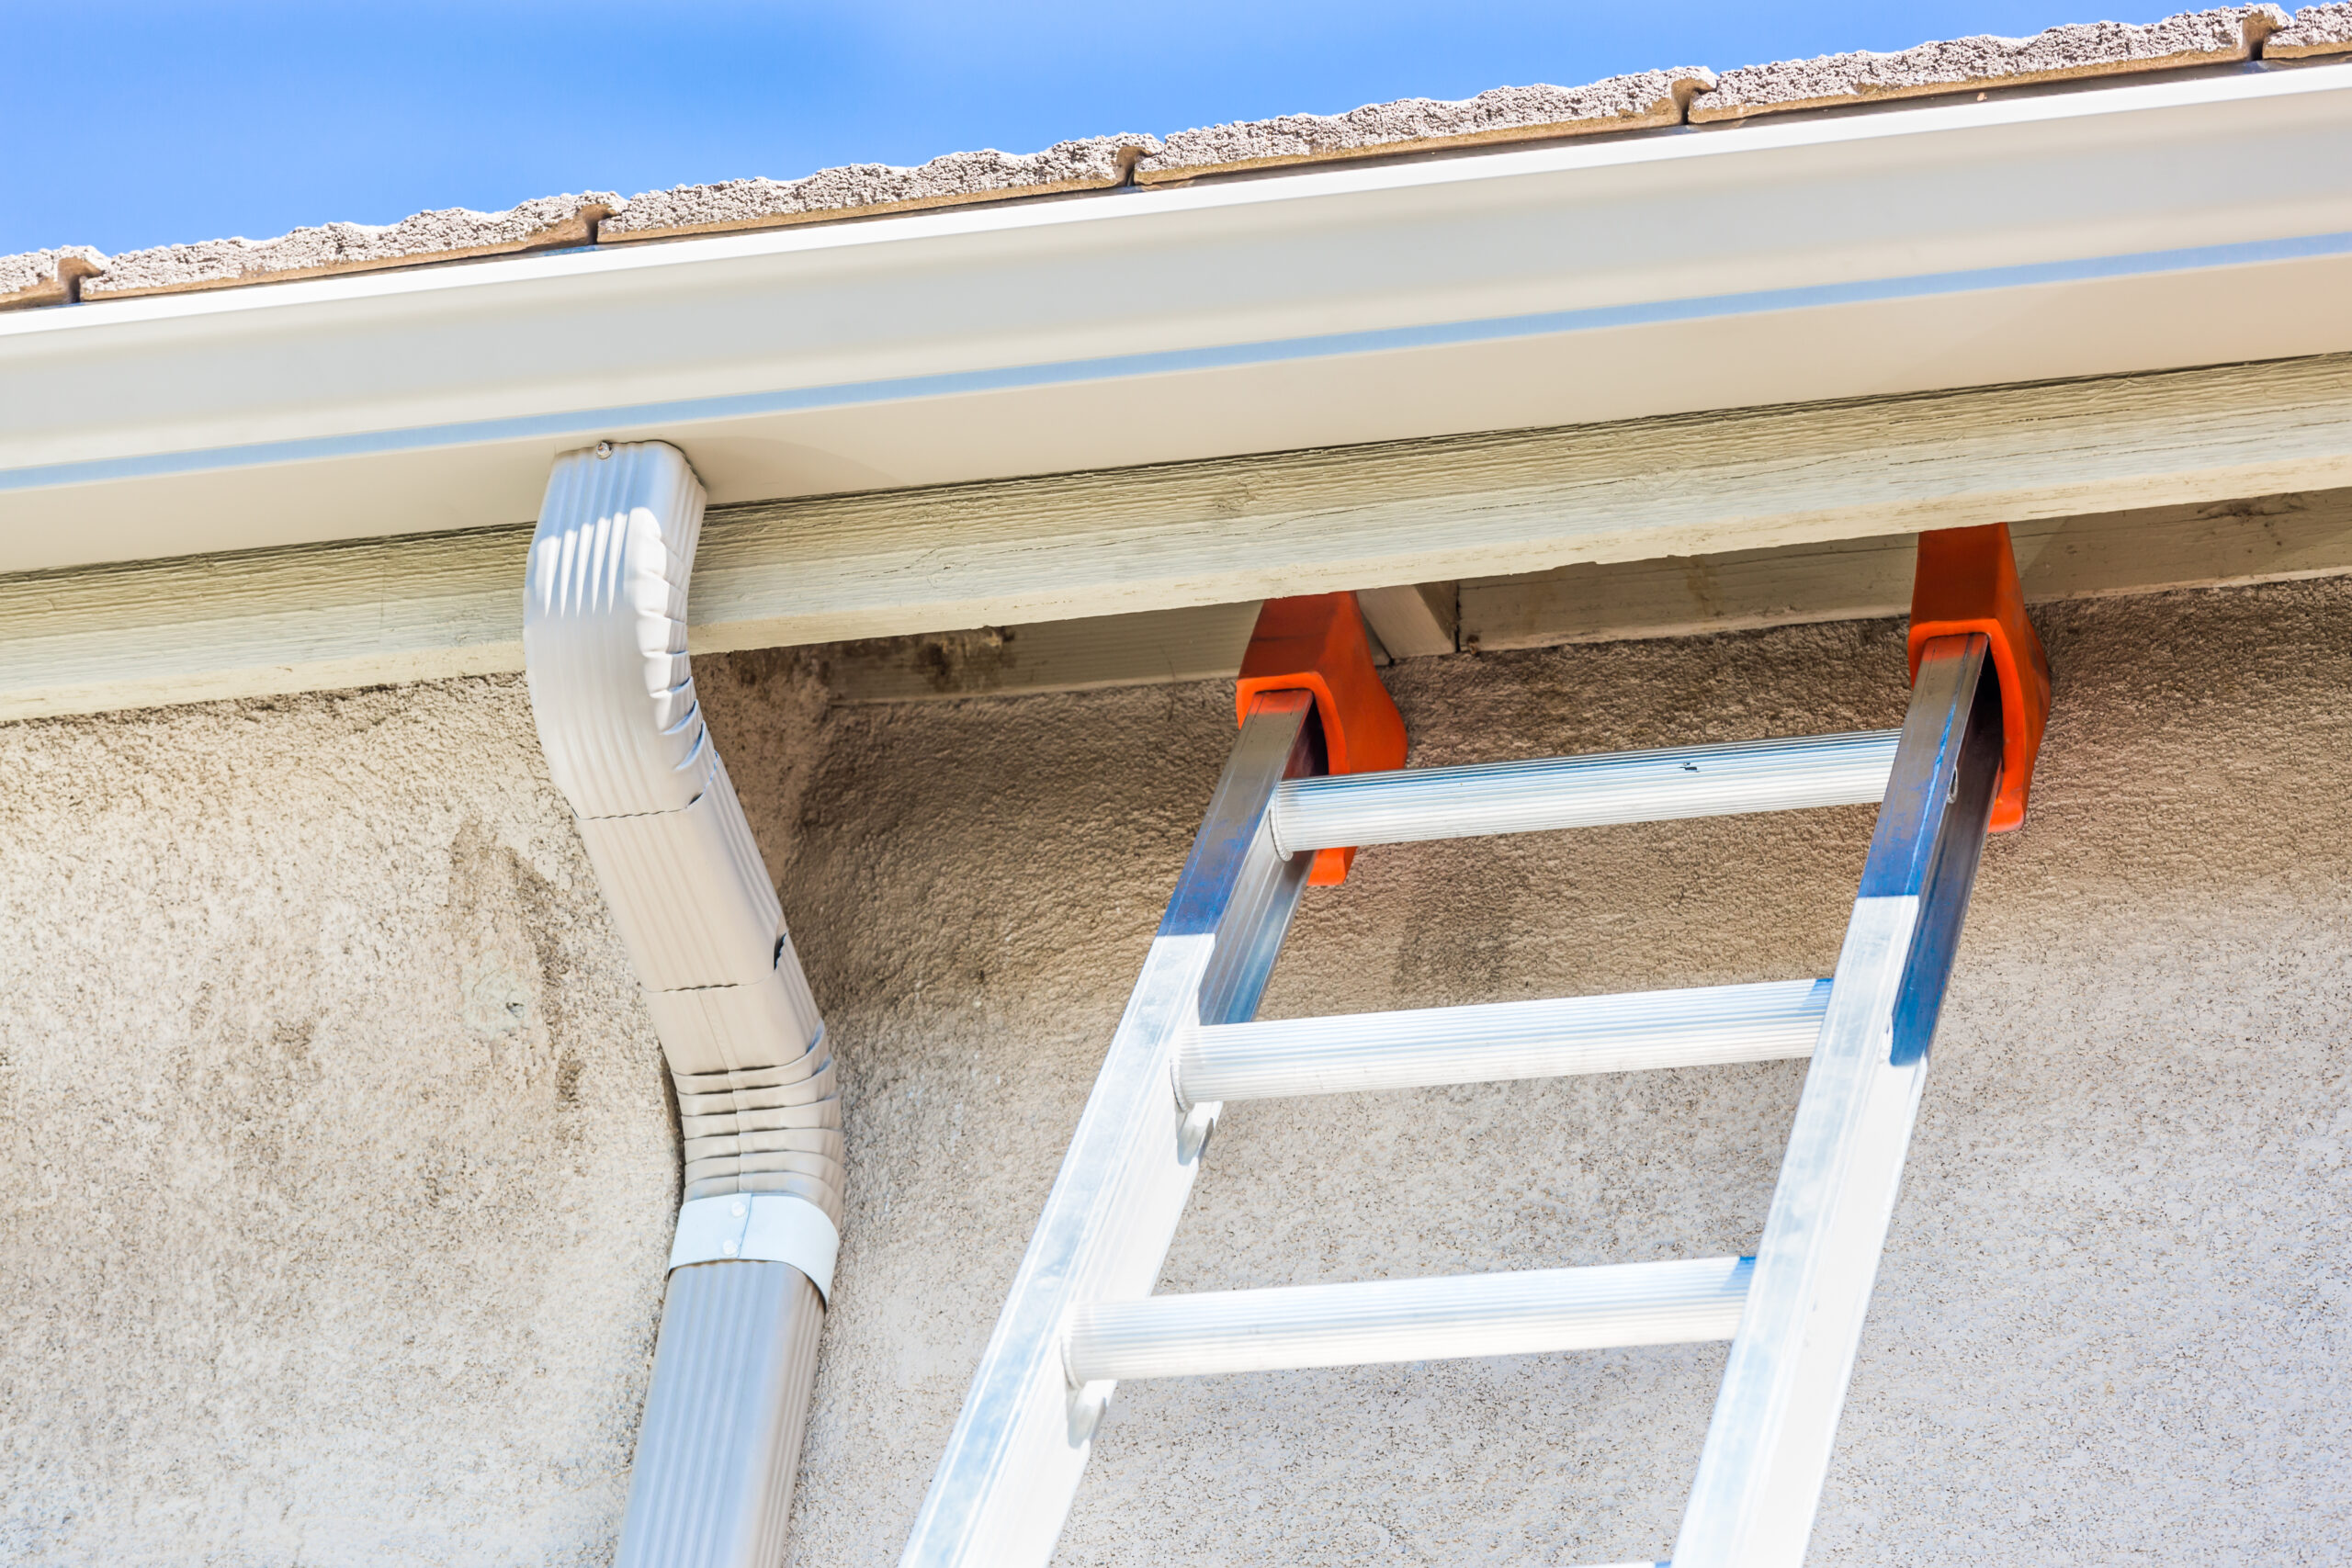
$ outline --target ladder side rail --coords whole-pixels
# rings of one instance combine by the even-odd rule
[[[1089,1455],[1108,1384],[1071,1389],[1062,1343],[1072,1311],[1089,1302],[1147,1297],[1158,1281],[1216,1106],[1178,1107],[1170,1078],[1177,1041],[1197,1026],[1250,1015],[1306,879],[1313,857],[1277,852],[1265,817],[1277,783],[1322,765],[1310,695],[1283,691],[1259,696],[1225,769],[980,1362],[901,1559],[905,1568],[955,1568],[982,1564],[1046,1568]]]
[[[1674,1568],[1800,1568],[1810,1535],[1924,1083],[1928,1052],[1999,781],[2003,737],[1999,694],[1984,636],[1940,637],[1928,645],[1760,1246],[1754,1277],[1674,1553]]]
[[[1278,790],[1272,815],[1276,842],[1286,852],[1859,804],[1878,804],[1886,791],[1899,731],[1869,731],[1450,767],[1341,774],[1296,780]]]

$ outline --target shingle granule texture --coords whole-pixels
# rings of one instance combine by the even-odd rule
[[[1159,151],[1160,140],[1148,134],[1127,134],[1064,141],[1031,155],[986,151],[953,153],[912,168],[870,164],[829,169],[792,181],[750,178],[638,195],[599,229],[603,240],[631,240],[763,228],[862,215],[906,211],[973,202],[1105,188],[1122,184],[1138,158]]]
[[[1365,106],[1339,116],[1304,114],[1184,130],[1168,138],[1164,150],[1144,160],[1136,172],[1139,184],[1165,183],[1216,173],[1399,152],[1430,150],[1678,125],[1692,95],[1713,85],[1714,74],[1702,67],[1626,74],[1573,89],[1543,85],[1497,88],[1459,102],[1418,98]]]
[[[0,257],[0,310],[65,303],[73,299],[74,282],[94,276],[106,266],[106,256],[91,247],[71,246]]]
[[[2352,51],[2352,3],[2338,0],[2335,3],[2306,6],[2296,12],[2292,22],[2266,39],[2262,50],[2266,59],[2306,58]]]
[[[2287,24],[2287,14],[2276,6],[2260,5],[2185,13],[2143,25],[2104,22],[2061,26],[2024,39],[1984,36],[1927,43],[1892,54],[1860,51],[1746,67],[1724,73],[1714,89],[1693,103],[1690,119],[1700,123],[1881,99],[1930,96],[2066,79],[2246,61],[2266,34]]]
[[[117,255],[82,291],[85,299],[117,298],[292,279],[593,243],[597,221],[620,205],[613,192],[594,192],[537,198],[495,214],[456,209],[423,212],[387,227],[341,223],[296,230],[276,239],[255,242],[240,238],[160,247]]]
[[[1639,73],[1577,87],[1503,86],[1458,102],[1414,98],[1362,107],[1339,116],[1298,115],[1183,130],[1165,139],[1142,133],[1065,141],[1036,153],[956,152],[912,168],[872,164],[826,169],[789,182],[755,177],[647,193],[624,203],[609,193],[551,197],[492,214],[456,209],[422,213],[387,228],[334,223],[262,242],[233,239],[134,252],[109,260],[81,247],[0,258],[0,310],[291,279],[593,243],[728,232],[1109,188],[1126,183],[1166,185],[1221,173],[1738,119],[1758,115],[2139,73],[2352,52],[2352,0],[2328,0],[2294,15],[2268,4],[2187,12],[2147,24],[2070,23],[2022,39],[1984,36],[1924,44],[1894,53],[1855,52],[1745,67],[1720,77],[1699,66]]]

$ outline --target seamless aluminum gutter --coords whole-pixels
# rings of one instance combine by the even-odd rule
[[[2278,68],[1486,153],[0,315],[0,571],[515,522],[530,516],[552,455],[599,438],[673,442],[720,502],[941,483],[1393,438],[2318,354],[2352,348],[2352,65]]]

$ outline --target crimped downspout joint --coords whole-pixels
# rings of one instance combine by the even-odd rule
[[[556,459],[530,552],[523,638],[533,711],[552,778],[574,807],[580,834],[644,994],[677,1091],[684,1137],[683,1202],[618,1562],[676,1568],[771,1568],[782,1542],[821,1324],[839,1246],[844,1154],[835,1067],[775,889],[700,710],[686,649],[686,596],[705,494],[682,453],[665,443],[599,444]]]

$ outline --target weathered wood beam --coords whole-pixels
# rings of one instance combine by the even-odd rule
[[[1458,584],[1450,581],[1359,590],[1357,596],[1364,619],[1384,649],[1395,658],[1426,657],[1456,651],[1459,606]]]
[[[1461,588],[1464,646],[1497,649],[1639,637],[1686,636],[1801,622],[1907,614],[1916,551],[1907,533],[1784,548],[1561,568],[1549,572],[1464,581]],[[2020,523],[2011,530],[2028,603],[2352,573],[2352,489]]]
[[[691,625],[696,651],[783,646],[1234,604],[1271,594],[1518,575],[1574,565],[1749,551],[1992,521],[2025,522],[2352,486],[2352,355],[1416,442],[728,508],[711,513],[697,565]],[[0,718],[518,669],[524,527],[267,551],[0,579]]]
[[[522,590],[531,525],[267,550],[0,578],[0,719],[100,711],[522,670]]]
[[[1899,615],[1907,611],[1915,555],[1914,536],[1898,535],[1767,550],[1573,566],[1550,572],[1467,581],[1459,589],[1464,647],[1497,651],[1592,641],[1700,635],[1793,623]],[[838,645],[816,650],[821,671],[840,701],[901,701],[1075,689],[1171,680],[1229,678],[1237,672],[1257,608],[1255,603]],[[2013,531],[2029,603],[2352,573],[2352,489],[2021,524]]]
[[[839,643],[813,649],[818,672],[838,700],[853,702],[914,701],[1230,678],[1237,672],[1257,619],[1259,601]]]

